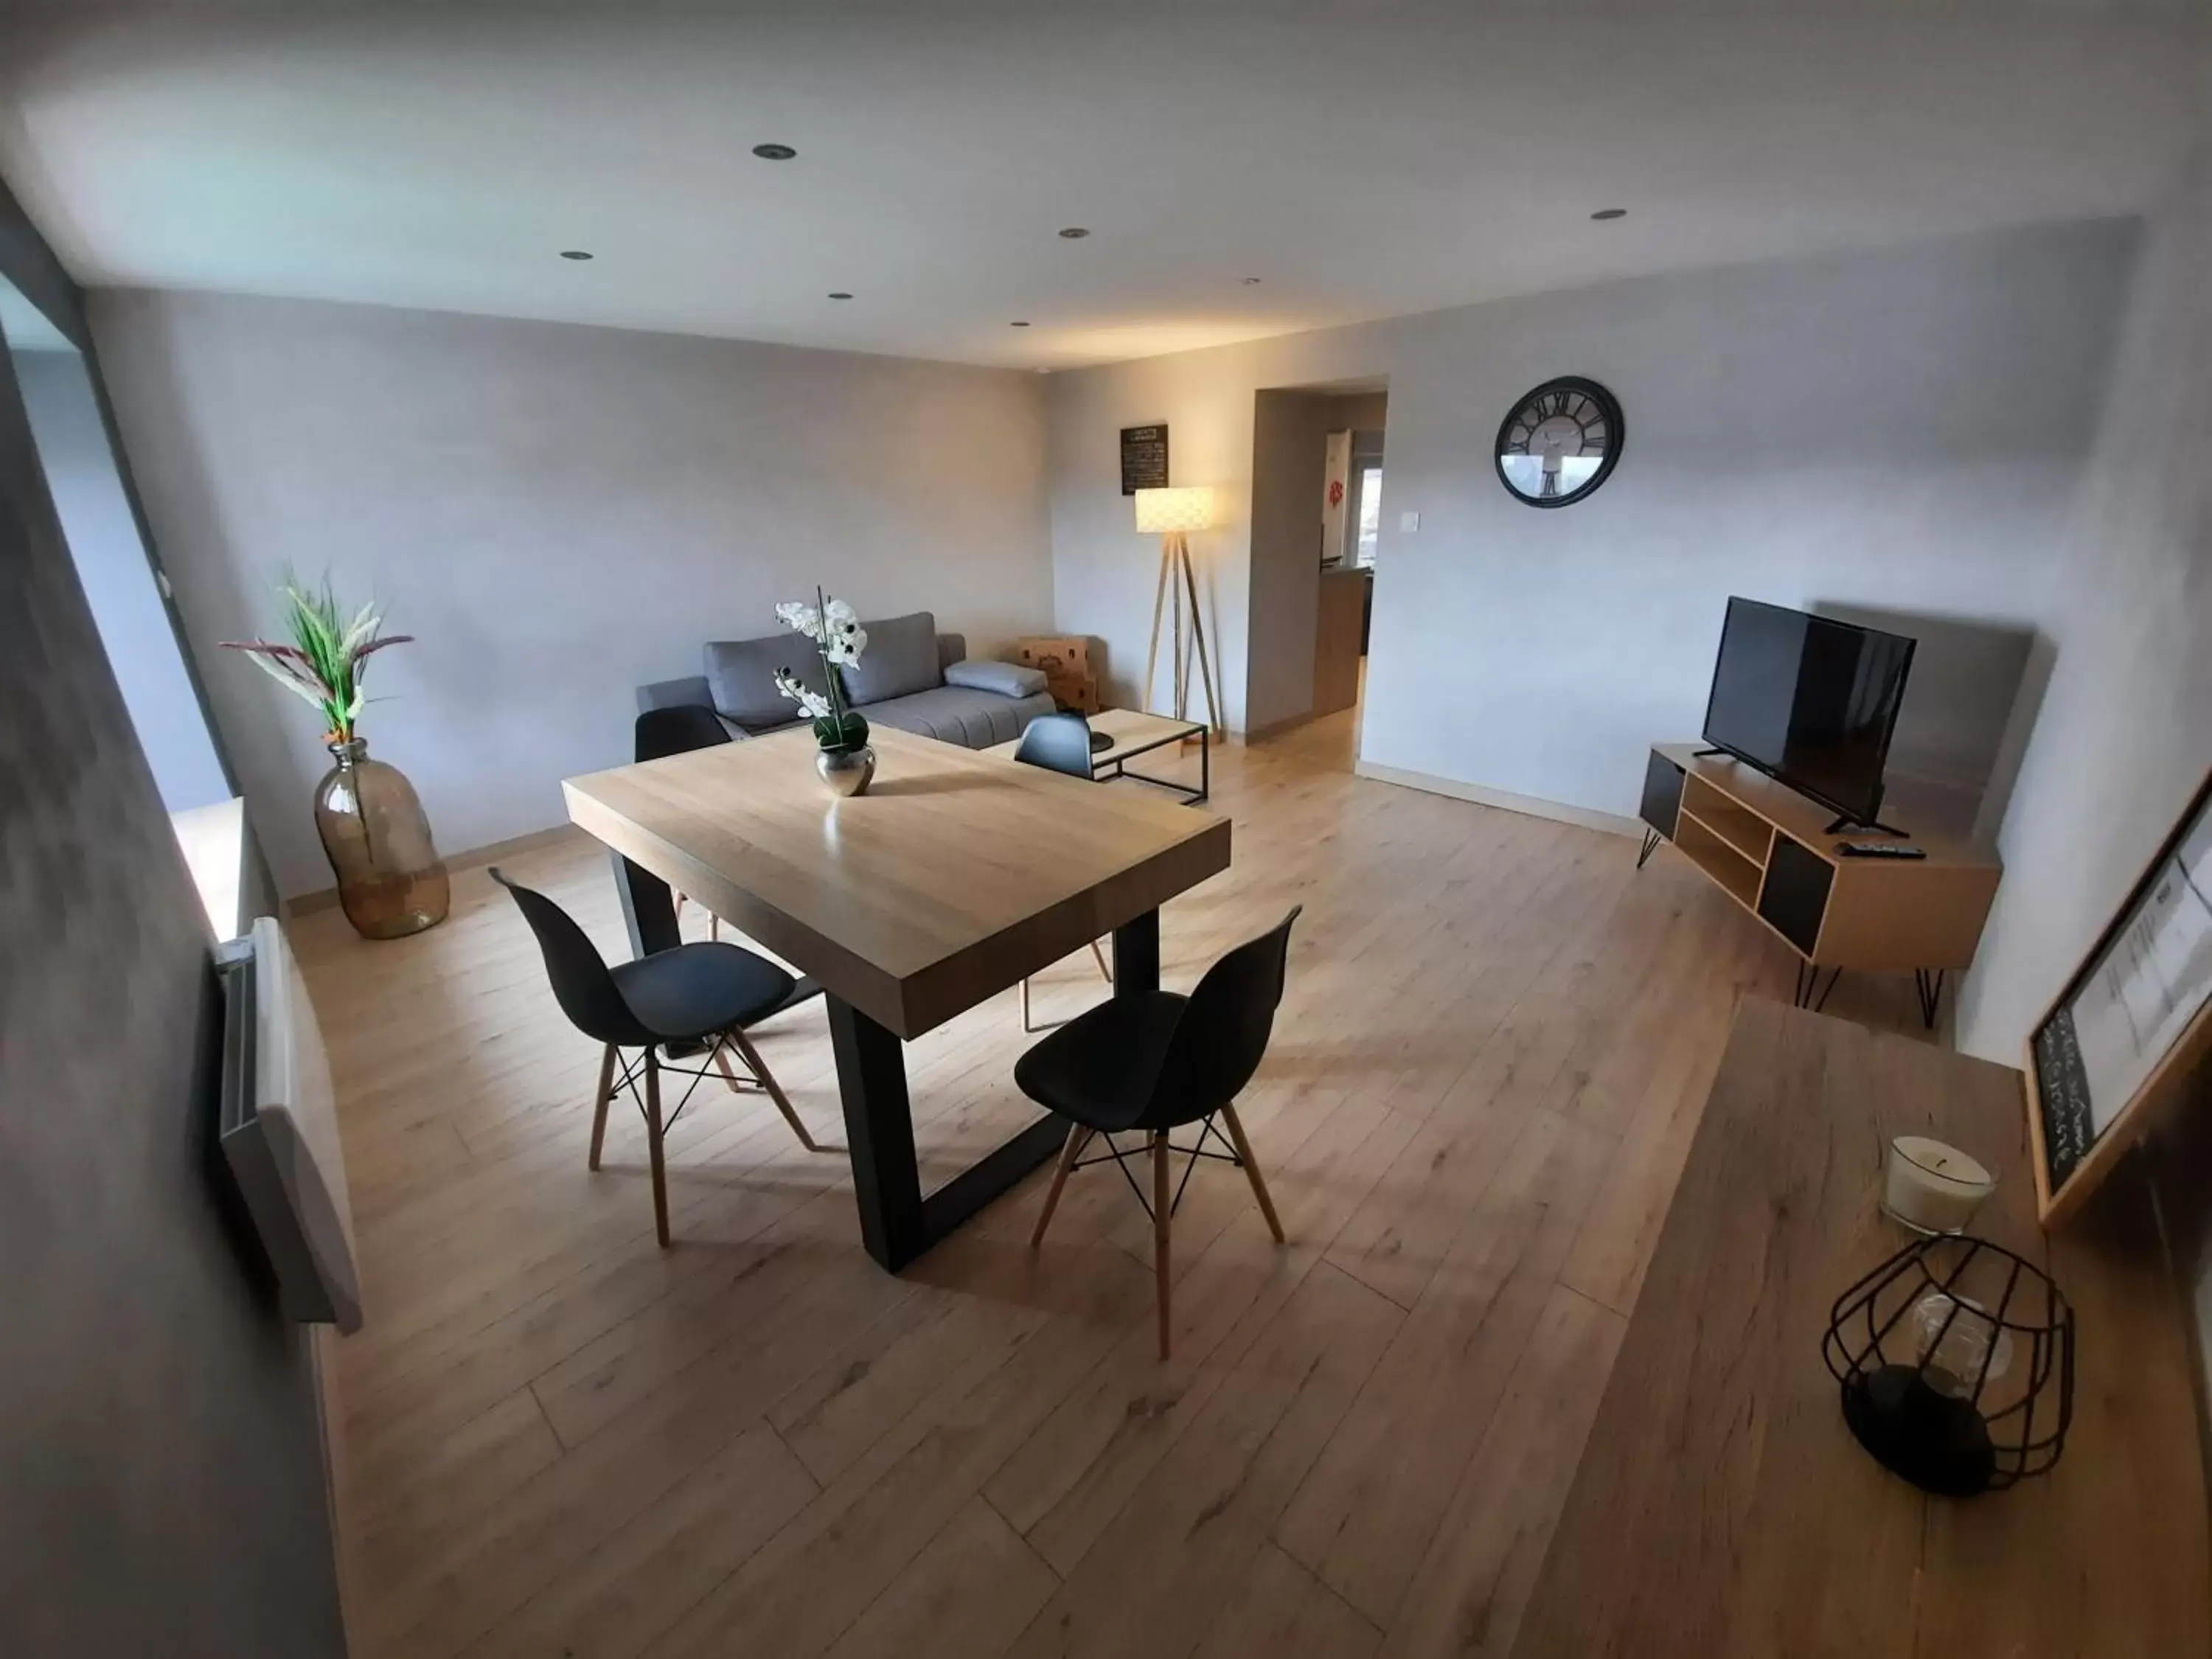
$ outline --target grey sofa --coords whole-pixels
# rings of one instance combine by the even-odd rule
[[[931,612],[863,623],[870,641],[859,665],[841,670],[845,696],[871,722],[975,749],[1018,738],[1031,720],[1054,708],[1042,673],[1012,664],[968,659],[962,635],[939,633]],[[774,673],[785,668],[815,691],[826,691],[819,658],[808,640],[788,631],[753,640],[712,642],[703,647],[703,674],[650,684],[636,689],[640,710],[691,703],[714,708],[733,735],[743,738],[801,723],[796,706],[775,690]]]

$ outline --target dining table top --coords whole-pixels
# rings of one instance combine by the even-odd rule
[[[870,733],[878,769],[866,795],[840,799],[815,775],[813,735],[801,727],[570,779],[562,787],[571,821],[816,979],[830,992],[904,1038],[916,1036],[1229,866],[1231,823],[1208,811],[1135,789],[1115,789],[879,725]]]

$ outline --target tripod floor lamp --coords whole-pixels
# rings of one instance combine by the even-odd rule
[[[1194,688],[1204,694],[1207,725],[1218,732],[1222,726],[1222,712],[1211,665],[1187,538],[1188,532],[1207,528],[1213,516],[1213,491],[1210,486],[1141,489],[1135,492],[1135,527],[1139,532],[1159,534],[1162,538],[1159,570],[1146,671],[1139,702],[1151,703],[1161,642],[1163,621],[1172,606],[1170,646],[1174,717],[1189,720],[1188,696]],[[1198,678],[1194,682],[1191,672],[1194,651]]]

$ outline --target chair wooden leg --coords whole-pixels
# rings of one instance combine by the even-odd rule
[[[1109,985],[1112,981],[1112,973],[1098,940],[1091,940],[1090,949],[1102,976]]]
[[[739,1078],[730,1062],[723,1039],[717,1039],[712,1052],[714,1063],[725,1077],[726,1086],[733,1092],[742,1091],[744,1080]]]
[[[1168,1360],[1170,1351],[1170,1234],[1171,1212],[1169,1135],[1164,1130],[1153,1136],[1153,1222],[1158,1348],[1160,1360]]]
[[[666,1195],[659,1085],[659,1064],[656,1050],[647,1048],[646,1060],[646,1112],[651,1175],[658,1243],[665,1249],[671,1244],[671,1237]]]
[[[1274,1239],[1279,1244],[1285,1242],[1285,1234],[1269,1194],[1233,1106],[1224,1104],[1221,1113],[1230,1133],[1234,1148],[1251,1184],[1255,1198]]]
[[[587,1166],[593,1172],[600,1169],[604,1137],[619,1052],[614,1044],[605,1045],[595,1097]]]
[[[811,1152],[822,1150],[814,1140],[763,1060],[742,1031],[732,1030],[727,1036],[738,1048],[748,1067],[775,1103],[803,1146]],[[722,1050],[718,1044],[716,1051],[719,1056]]]
[[[1083,1149],[1091,1137],[1092,1132],[1082,1125],[1072,1124],[1058,1160],[1030,1241],[1031,1249],[1038,1249],[1060,1197],[1066,1182]]]

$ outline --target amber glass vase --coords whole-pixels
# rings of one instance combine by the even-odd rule
[[[402,938],[432,927],[446,918],[450,901],[448,873],[437,854],[425,814],[412,785],[397,768],[368,758],[365,740],[356,738],[328,745],[337,763],[316,790],[314,812],[319,832],[336,877],[342,906],[353,927],[366,939]]]

